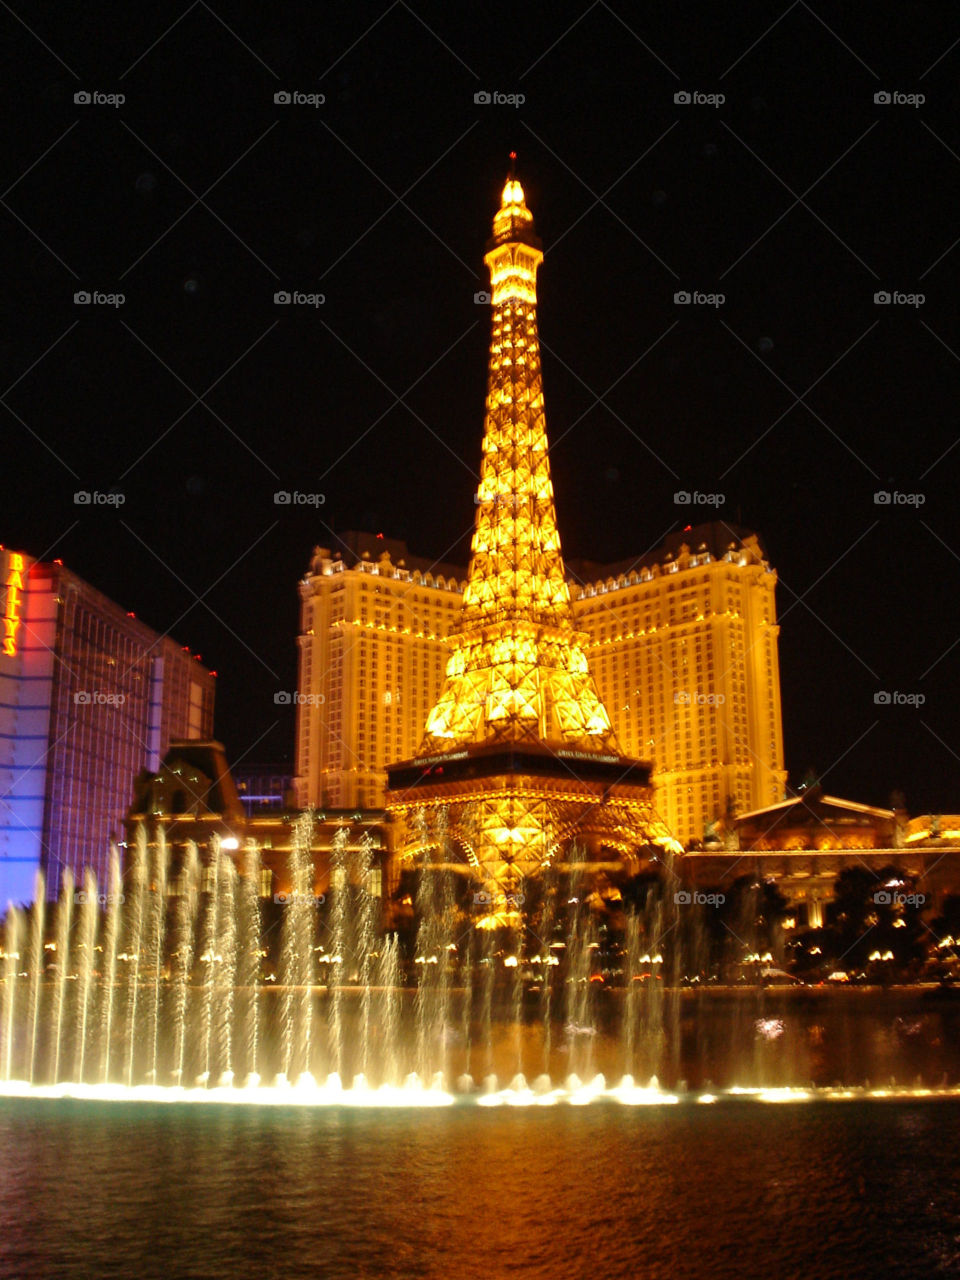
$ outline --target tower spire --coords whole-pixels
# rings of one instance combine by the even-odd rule
[[[504,186],[484,260],[490,272],[492,316],[484,432],[470,567],[441,695],[429,715],[418,757],[388,766],[388,805],[402,861],[430,865],[438,848],[444,865],[451,856],[495,894],[516,895],[523,878],[554,864],[575,871],[595,863],[640,867],[652,849],[675,851],[676,844],[653,810],[649,765],[623,756],[587,665],[584,636],[577,632],[563,565],[549,465],[536,308],[536,275],[544,256],[521,185],[512,170]],[[518,921],[515,897],[509,910],[495,909],[478,927]],[[441,833],[427,831],[431,816]]]
[[[484,435],[471,558],[460,621],[441,696],[428,717],[422,751],[501,741],[534,742],[596,752],[618,750],[609,719],[587,665],[582,636],[576,632],[562,558],[549,465],[536,308],[536,274],[544,256],[521,185],[514,175],[511,153],[511,173],[504,187],[484,260],[490,272],[492,313]]]

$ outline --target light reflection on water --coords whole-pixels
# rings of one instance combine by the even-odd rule
[[[84,1102],[11,1100],[0,1103],[0,1277],[30,1280],[34,1277],[258,1277],[409,1277],[413,1280],[616,1277],[676,1280],[681,1277],[928,1277],[960,1275],[960,1159],[956,1141],[960,1102],[936,1099],[855,1101],[768,1106],[749,1096],[721,1096],[711,1105],[484,1108],[461,1106],[413,1111],[152,1105],[94,1106]]]

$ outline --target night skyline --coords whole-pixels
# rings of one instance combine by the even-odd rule
[[[296,585],[315,544],[336,547],[336,533],[359,528],[406,539],[413,553],[466,564],[474,513],[490,311],[473,300],[486,286],[481,255],[512,148],[545,246],[539,303],[547,418],[562,545],[566,557],[614,562],[646,551],[701,515],[672,501],[677,490],[724,494],[721,517],[759,531],[777,573],[786,766],[795,785],[813,764],[832,793],[881,804],[898,785],[914,813],[951,807],[960,748],[950,719],[960,624],[950,497],[958,479],[955,207],[960,179],[947,51],[956,35],[891,6],[883,32],[830,25],[799,3],[782,16],[759,5],[690,48],[682,17],[662,16],[634,36],[608,5],[594,5],[571,32],[527,33],[497,52],[457,25],[395,4],[381,20],[338,14],[322,34],[293,19],[287,36],[197,4],[167,35],[147,27],[96,53],[84,34],[38,25],[39,40],[19,27],[6,107],[32,105],[8,161],[7,283],[14,318],[2,348],[9,449],[3,542],[65,564],[149,623],[199,652],[219,673],[216,728],[231,761],[293,758],[293,714],[279,715],[273,693],[295,687]],[[119,489],[121,509],[75,506],[74,492]],[[877,690],[924,694],[921,710],[875,705]],[[77,290],[125,293],[122,307],[74,305]],[[276,290],[325,294],[318,308],[274,305]],[[321,507],[275,506],[275,491],[323,493]],[[126,93],[122,107],[72,102],[77,90]],[[725,294],[721,307],[675,305],[678,290]],[[273,103],[276,91],[326,94],[322,107]],[[879,290],[925,294],[923,306],[874,304]],[[923,495],[923,507],[874,504],[877,490]],[[527,97],[520,107],[473,102],[475,92],[496,90]],[[721,107],[673,102],[679,90],[726,94]],[[923,105],[874,103],[876,91],[924,92]]]

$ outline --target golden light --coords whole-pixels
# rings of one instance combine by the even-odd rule
[[[440,695],[428,716],[417,756],[426,758],[462,749],[516,744],[546,746],[554,753],[618,764],[623,756],[587,661],[584,636],[577,629],[561,551],[550,468],[537,318],[536,282],[543,255],[521,184],[511,174],[493,220],[493,236],[484,258],[491,280],[491,327],[483,441],[469,569]],[[589,814],[610,846],[630,853],[654,843],[675,852],[681,850],[653,810],[650,791],[634,782],[601,790],[601,783],[585,783],[572,769],[562,779],[514,778],[453,784],[450,773],[406,787],[387,807],[411,825],[418,805],[444,804],[458,830],[458,839],[486,880],[504,888],[544,868],[575,828],[575,813]],[[477,922],[480,929],[499,928],[519,917],[515,911],[496,911]]]
[[[18,632],[21,625],[22,599],[25,589],[24,576],[27,571],[23,554],[10,552],[8,556],[7,574],[4,584],[6,588],[3,622],[2,651],[4,656],[16,657]]]

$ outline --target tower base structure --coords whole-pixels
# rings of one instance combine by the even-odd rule
[[[470,563],[457,631],[447,639],[451,649],[441,694],[428,716],[418,757],[387,766],[387,810],[396,825],[394,847],[402,862],[462,871],[473,876],[484,893],[511,898],[514,911],[525,880],[561,865],[636,869],[680,848],[655,813],[649,766],[623,754],[589,668],[584,635],[577,630],[562,557],[549,462],[536,308],[536,274],[544,256],[522,188],[511,167],[484,260],[490,272],[491,334],[483,440]]]
[[[488,894],[511,898],[520,893],[523,882],[550,869],[637,872],[680,848],[654,810],[649,765],[614,753],[595,753],[537,743],[508,742],[471,746],[401,762],[389,767],[387,811],[396,825],[394,847],[403,868],[435,860],[438,829],[444,831],[455,868],[472,877]]]

